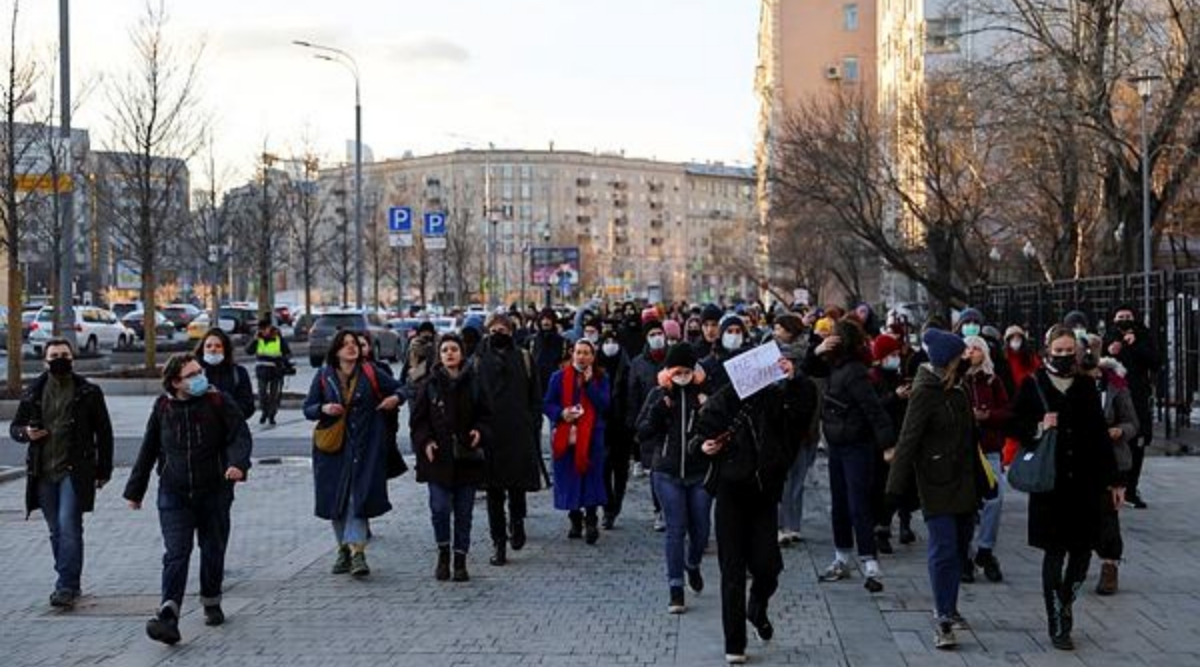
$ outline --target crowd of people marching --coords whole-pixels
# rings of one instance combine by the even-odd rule
[[[802,540],[806,481],[821,449],[828,457],[833,553],[820,581],[839,582],[860,573],[867,592],[880,593],[886,581],[881,558],[918,539],[913,516],[924,519],[936,647],[956,646],[954,631],[968,626],[957,604],[960,583],[1004,580],[997,549],[1008,467],[1051,454],[1050,485],[1030,494],[1027,543],[1043,552],[1042,583],[1049,638],[1056,649],[1072,649],[1073,608],[1095,552],[1102,562],[1096,593],[1116,594],[1123,546],[1118,511],[1125,504],[1145,509],[1138,485],[1151,432],[1151,377],[1159,363],[1152,339],[1133,308],[1120,305],[1103,324],[1074,311],[1045,333],[989,322],[975,309],[961,310],[951,324],[935,316],[920,324],[895,313],[880,321],[870,307],[727,312],[717,305],[657,307],[592,303],[564,322],[554,310],[498,312],[466,321],[460,334],[437,335],[430,324],[419,327],[399,376],[372,355],[368,338],[359,332],[338,331],[307,393],[302,412],[313,424],[314,514],[330,523],[334,539],[333,575],[367,576],[370,520],[391,511],[387,482],[409,469],[398,448],[399,407],[407,402],[416,480],[427,486],[438,580],[467,581],[475,498],[485,493],[492,566],[503,566],[526,545],[527,494],[551,487],[555,509],[565,512],[566,538],[594,546],[634,503],[654,511],[654,530],[662,531],[668,612],[686,611],[686,591],[703,591],[702,560],[715,531],[726,660],[745,662],[748,623],[763,641],[774,635],[768,609],[784,565],[781,549]],[[180,640],[178,623],[194,538],[200,550],[200,600],[209,626],[225,621],[220,602],[234,488],[248,477],[252,445],[247,423],[256,407],[248,373],[234,363],[231,340],[213,329],[192,353],[168,360],[142,445],[123,492],[131,508],[140,509],[153,470],[159,475],[156,503],[164,542],[161,610],[146,624],[149,637],[172,645]],[[29,444],[27,510],[41,509],[48,525],[58,578],[50,604],[69,610],[78,599],[83,558],[82,517],[112,474],[112,429],[101,391],[72,369],[73,349],[56,339],[44,346],[47,371],[26,390],[10,431],[14,440]],[[778,346],[778,382],[741,397],[724,363],[763,343]],[[272,370],[287,350],[276,330],[266,327],[248,348],[258,360],[262,421],[274,421],[280,385]],[[649,475],[649,498],[626,498],[630,475]]]

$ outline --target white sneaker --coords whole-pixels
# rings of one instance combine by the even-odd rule
[[[745,664],[747,660],[746,656],[743,652],[743,654],[726,654],[725,658],[728,664]]]
[[[660,511],[655,513],[654,523],[653,526],[653,530],[657,532],[664,532],[666,527],[662,512]]]

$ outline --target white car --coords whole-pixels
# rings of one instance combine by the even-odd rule
[[[89,353],[94,353],[102,349],[110,350],[128,348],[136,339],[136,335],[132,330],[124,326],[113,312],[93,306],[75,306],[75,337],[80,350]],[[36,317],[30,325],[30,333],[24,345],[25,351],[30,352],[35,356],[41,357],[45,342],[52,338],[54,311],[53,306],[46,306],[39,310]]]

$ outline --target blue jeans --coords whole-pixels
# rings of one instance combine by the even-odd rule
[[[980,522],[976,544],[977,549],[994,550],[999,530],[1003,500],[1004,477],[1000,474],[1001,464],[1001,454],[997,452],[984,455],[997,476],[997,488],[996,497],[985,501],[981,513]]]
[[[353,491],[353,482],[351,482],[351,490],[341,517],[332,520],[332,526],[338,545],[364,545],[368,542],[369,523],[367,518],[353,516],[353,509],[355,505],[355,499]]]
[[[216,488],[191,494],[173,492],[160,487],[157,498],[160,526],[164,543],[162,583],[162,600],[164,604],[173,602],[177,610],[181,607],[187,582],[190,559],[193,549],[193,537],[197,538],[200,550],[200,598],[203,606],[220,604],[223,583],[225,554],[230,532],[230,510],[233,498],[232,489],[225,483]]]
[[[804,487],[807,475],[816,458],[817,448],[815,444],[802,446],[797,454],[796,458],[789,470],[784,486],[782,499],[780,505],[779,520],[781,530],[800,533],[802,524],[804,496]]]
[[[81,591],[81,575],[84,554],[83,537],[83,518],[71,477],[67,476],[57,482],[40,481],[38,485],[39,504],[50,533],[50,540],[57,574],[56,591],[68,591],[78,595]]]
[[[704,488],[702,483],[686,484],[676,476],[653,471],[651,481],[663,508],[663,515],[666,527],[665,536],[665,552],[668,586],[681,588],[684,584],[684,569],[695,570],[700,567],[702,556],[709,539],[711,524],[712,497]]]
[[[962,515],[942,515],[925,517],[928,535],[928,570],[935,603],[935,615],[938,620],[948,620],[957,610],[957,603],[964,552],[969,544],[973,530],[974,517],[970,514]]]
[[[471,484],[451,487],[429,482],[429,502],[436,543],[440,546],[451,544],[451,514],[454,520],[453,543],[453,550],[457,553],[467,554],[469,550],[471,538],[472,515],[476,489]]]
[[[829,446],[828,451],[833,530],[835,547],[840,551],[847,551],[857,544],[858,556],[865,558],[876,558],[876,548],[870,498],[876,453],[870,445]]]

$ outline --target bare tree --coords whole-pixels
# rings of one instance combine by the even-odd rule
[[[221,288],[225,273],[223,269],[231,254],[230,242],[234,234],[230,208],[223,205],[221,200],[231,175],[229,167],[219,167],[215,157],[213,137],[211,131],[206,138],[202,153],[202,162],[200,174],[200,187],[196,189],[191,216],[191,224],[185,226],[181,246],[188,248],[202,260],[202,273],[211,281],[210,300],[210,321],[214,327],[218,321],[218,309],[223,295]]]
[[[446,229],[446,250],[442,253],[454,277],[454,297],[456,305],[465,303],[471,294],[471,286],[478,284],[478,273],[472,270],[472,264],[481,258],[481,238],[483,234],[491,234],[493,243],[500,243],[498,229],[480,230],[474,212],[477,205],[474,189],[468,181],[461,184],[455,183],[452,188],[450,208],[447,212]],[[498,285],[489,285],[489,291],[498,290]],[[503,212],[498,206],[497,213]]]
[[[323,201],[319,196],[317,185],[319,170],[319,158],[307,143],[299,158],[303,163],[304,175],[292,192],[292,198],[287,207],[291,223],[289,232],[298,258],[301,281],[303,286],[305,315],[312,316],[312,293],[319,265],[317,258],[325,252],[331,240],[325,233],[322,225]]]
[[[133,259],[141,270],[141,294],[147,322],[145,365],[148,373],[156,369],[156,347],[153,333],[161,248],[173,239],[186,214],[187,184],[187,162],[201,147],[205,133],[205,119],[197,112],[197,76],[202,48],[187,54],[177,51],[166,38],[167,15],[162,2],[147,5],[145,14],[130,33],[136,59],[133,71],[111,89],[113,148],[117,151],[106,156],[112,180],[122,187],[110,189],[100,201],[112,215],[116,237],[132,249]],[[134,202],[131,207],[120,206],[115,190],[122,191]]]
[[[295,186],[287,169],[274,168],[281,158],[266,150],[266,142],[257,166],[258,175],[255,181],[239,189],[237,201],[233,202],[234,212],[231,217],[235,237],[238,241],[238,254],[251,269],[260,321],[269,321],[273,307],[273,291],[275,271],[285,260],[286,243],[292,224],[288,208],[293,201]]]

